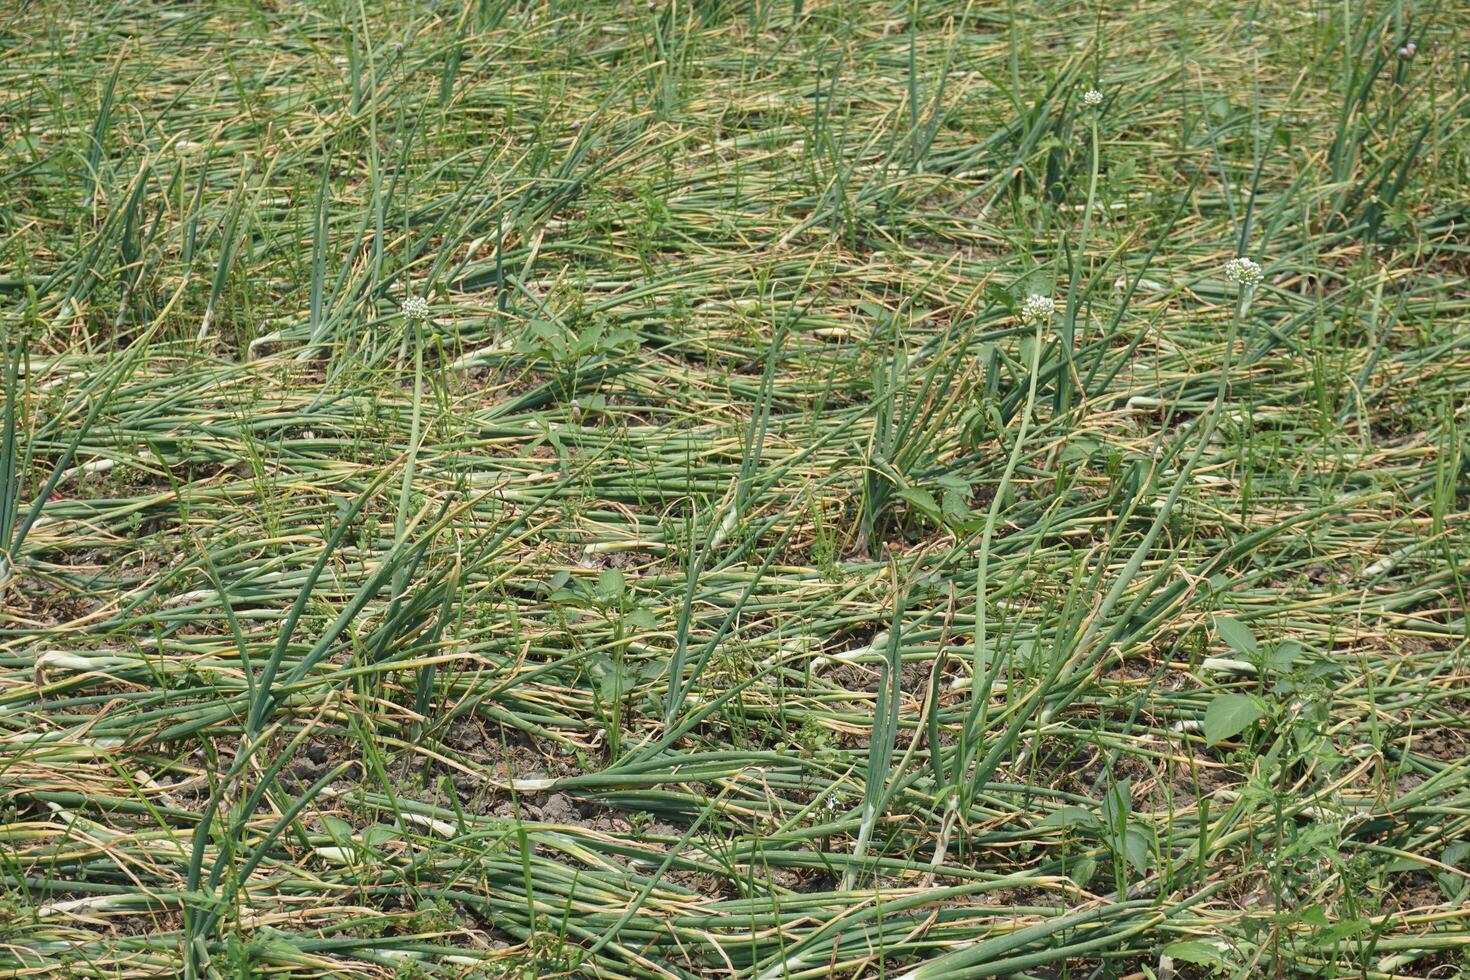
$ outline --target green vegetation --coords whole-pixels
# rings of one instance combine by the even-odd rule
[[[769,0],[109,3],[11,3],[0,34],[0,974],[28,977],[898,978],[1451,977],[1470,967],[1470,524],[1470,11],[1453,3],[992,4]]]

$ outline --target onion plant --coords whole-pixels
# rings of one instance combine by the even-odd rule
[[[1470,20],[1456,5],[1118,5],[915,3],[174,4],[127,0],[108,6],[13,4],[0,29],[0,973],[25,977],[793,977],[1451,977],[1470,965],[1470,715],[1466,709],[1470,344],[1470,85],[1454,51]]]

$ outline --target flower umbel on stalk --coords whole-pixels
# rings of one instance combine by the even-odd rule
[[[1085,106],[1091,108],[1096,108],[1100,106],[1103,100],[1103,94],[1100,90],[1093,88],[1084,92],[1082,99]]]
[[[1263,273],[1261,267],[1248,257],[1238,257],[1226,262],[1224,269],[1224,273],[1227,279],[1243,288],[1253,288],[1263,280]]]
[[[1044,329],[1057,312],[1055,300],[1037,293],[1030,293],[1018,312],[1022,323],[1035,329],[1026,376],[1028,380],[1026,396],[1019,412],[1014,440],[998,485],[989,505],[981,535],[975,581],[975,628],[973,638],[971,699],[950,774],[958,805],[947,809],[944,823],[936,843],[931,868],[942,866],[955,814],[965,810],[976,792],[999,764],[1000,756],[992,747],[981,754],[982,740],[973,738],[970,733],[986,731],[990,723],[989,700],[1001,658],[987,659],[987,596],[989,592],[989,562],[995,531],[1015,473],[1023,456],[1036,406]]]
[[[1022,323],[1028,326],[1044,325],[1052,320],[1056,311],[1056,304],[1053,299],[1033,292],[1027,297],[1022,306],[1019,314]]]
[[[416,296],[411,296],[404,300],[401,309],[403,315],[409,320],[416,323],[424,323],[428,321],[430,316],[430,310],[428,302],[423,298]]]
[[[1224,267],[1225,278],[1238,286],[1239,291],[1236,323],[1243,316],[1250,305],[1256,288],[1263,280],[1263,272],[1259,264],[1247,257],[1242,256],[1229,260]]]

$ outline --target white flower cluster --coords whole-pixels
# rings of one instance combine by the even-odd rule
[[[1243,287],[1254,287],[1262,281],[1263,275],[1261,267],[1248,257],[1237,257],[1227,262],[1224,268],[1225,277],[1232,282]]]
[[[1031,326],[1049,322],[1054,316],[1056,309],[1056,303],[1050,298],[1033,292],[1025,300],[1020,311],[1020,318],[1023,324]]]
[[[422,323],[428,321],[430,316],[430,310],[428,302],[423,297],[411,296],[404,300],[401,309],[404,316],[411,321]]]
[[[1103,94],[1100,90],[1094,89],[1089,89],[1082,95],[1082,100],[1085,106],[1092,108],[1100,106],[1103,100]]]

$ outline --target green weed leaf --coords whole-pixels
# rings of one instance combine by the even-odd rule
[[[1254,656],[1258,649],[1258,643],[1253,633],[1246,625],[1231,617],[1216,617],[1215,622],[1215,629],[1220,638],[1236,652],[1246,656]]]
[[[1211,702],[1206,711],[1203,726],[1207,743],[1213,745],[1239,734],[1265,715],[1258,699],[1248,695],[1231,693],[1218,696]]]

